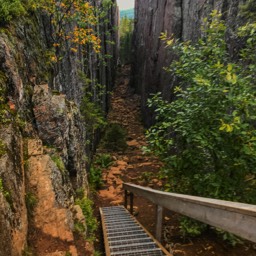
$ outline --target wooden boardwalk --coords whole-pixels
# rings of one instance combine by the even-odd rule
[[[145,230],[125,208],[121,206],[116,206],[112,207],[108,207],[100,208],[104,238],[106,256],[156,256],[171,255]]]

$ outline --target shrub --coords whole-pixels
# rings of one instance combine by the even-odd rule
[[[80,206],[85,217],[86,221],[88,236],[92,239],[94,239],[94,233],[96,230],[98,226],[97,220],[96,219],[93,214],[93,210],[92,205],[93,207],[93,203],[90,199],[86,198],[82,198],[84,199],[77,199],[75,202],[76,204]]]
[[[0,0],[0,22],[9,22],[12,18],[20,16],[25,14],[25,10],[21,2],[21,0]]]
[[[99,167],[93,166],[93,164],[90,168],[89,175],[89,182],[92,187],[92,188],[97,189],[99,189],[101,187],[102,183],[102,169]]]
[[[204,30],[204,36],[194,45],[189,42],[180,42],[163,35],[168,47],[180,57],[165,70],[174,73],[180,83],[173,89],[176,99],[172,102],[164,101],[159,93],[149,101],[149,106],[154,107],[156,115],[156,123],[147,133],[150,147],[165,163],[164,173],[168,181],[168,191],[207,197],[256,204],[256,182],[255,178],[256,154],[256,133],[255,126],[256,114],[255,91],[255,44],[253,49],[254,55],[250,54],[252,44],[255,40],[256,32],[254,24],[243,27],[240,31],[240,36],[247,37],[247,46],[242,52],[240,61],[235,63],[228,54],[228,48],[225,40],[226,26],[221,19],[221,15],[213,11],[210,23],[205,19]],[[187,228],[183,230],[189,233],[191,229]],[[198,234],[200,230],[192,228]],[[190,226],[186,221],[183,226]]]
[[[105,148],[110,150],[117,151],[123,151],[127,148],[126,139],[126,132],[119,124],[113,123],[111,124],[109,124],[106,130],[104,137],[104,144]]]
[[[74,231],[81,235],[84,235],[86,231],[86,228],[83,223],[76,221],[74,224]]]
[[[107,154],[101,154],[97,156],[94,162],[94,164],[98,165],[102,168],[107,168],[112,165],[113,161],[111,155]]]

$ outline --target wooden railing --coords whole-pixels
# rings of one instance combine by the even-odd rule
[[[128,194],[131,198],[130,207],[131,214],[133,211],[133,194],[144,197],[157,205],[156,237],[160,241],[161,236],[162,214],[163,207],[170,210],[192,218],[215,227],[217,227],[234,234],[240,237],[256,243],[256,205],[245,204],[221,200],[200,197],[164,192],[141,186],[126,183],[123,185],[125,192],[125,205],[127,208],[128,200]]]

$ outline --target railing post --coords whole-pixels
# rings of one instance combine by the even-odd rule
[[[130,212],[133,216],[133,207],[134,195],[131,191],[130,193]]]
[[[158,205],[157,204],[156,217],[157,217],[156,224],[156,239],[160,242],[161,242],[162,226],[163,211],[163,207]]]
[[[129,191],[125,190],[125,197],[124,206],[127,210],[128,200],[128,192]]]

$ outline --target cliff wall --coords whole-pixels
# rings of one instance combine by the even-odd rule
[[[169,66],[174,57],[165,47],[163,42],[158,38],[162,32],[166,32],[170,35],[174,34],[175,37],[184,40],[190,40],[194,41],[201,36],[201,32],[200,28],[204,18],[208,16],[213,9],[217,9],[223,13],[223,17],[228,24],[229,30],[229,34],[228,38],[230,45],[230,50],[234,50],[235,46],[232,37],[232,31],[234,24],[238,24],[238,22],[234,22],[237,18],[240,3],[244,3],[246,1],[238,0],[156,0],[149,1],[135,0],[135,27],[133,39],[133,59],[132,74],[133,78],[131,83],[142,96],[142,102],[143,118],[146,125],[150,125],[153,119],[152,114],[146,107],[147,99],[151,93],[155,93],[161,91],[166,99],[171,99],[170,89],[175,82],[171,74],[164,71],[163,67]]]
[[[88,194],[87,167],[90,154],[86,141],[90,135],[87,130],[88,125],[80,110],[80,105],[83,95],[85,86],[94,92],[92,99],[100,97],[102,110],[106,111],[108,106],[108,100],[106,92],[98,96],[99,91],[94,87],[98,83],[105,86],[105,92],[113,85],[115,74],[115,64],[117,52],[114,44],[109,44],[109,40],[115,42],[117,37],[115,27],[118,21],[117,11],[114,0],[113,4],[108,10],[102,23],[94,27],[101,36],[101,58],[91,50],[91,46],[74,52],[67,48],[61,60],[54,66],[50,59],[52,48],[51,34],[52,28],[47,15],[37,12],[32,12],[28,15],[0,26],[0,174],[0,256],[18,256],[27,251],[28,246],[32,246],[36,255],[54,255],[60,244],[63,251],[58,255],[63,255],[67,252],[72,252],[72,255],[81,255],[75,241],[74,228],[75,222],[79,219],[86,227],[86,220],[81,220],[81,209],[75,203],[75,195],[77,190],[83,191],[84,197]],[[91,1],[98,9],[102,8],[102,1]],[[89,78],[86,85],[81,74]],[[43,248],[44,242],[50,248]],[[104,57],[111,54],[112,58]]]

